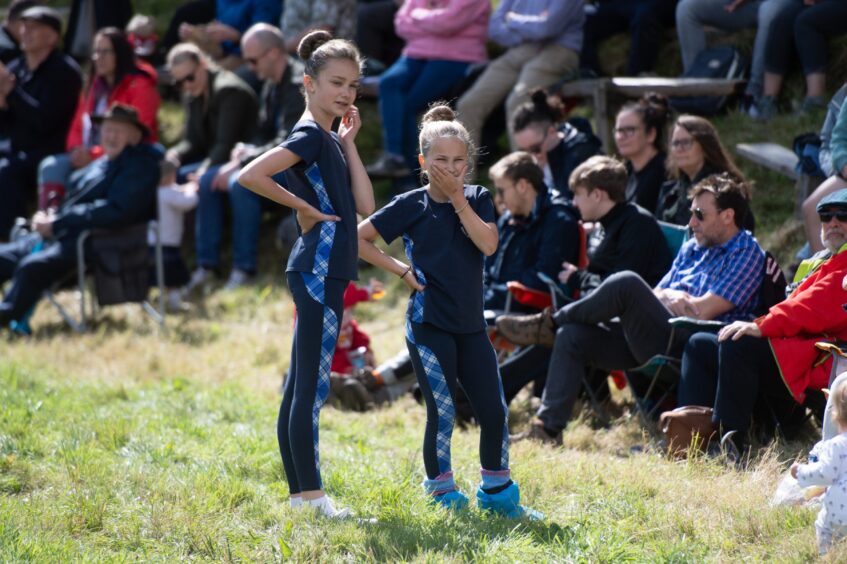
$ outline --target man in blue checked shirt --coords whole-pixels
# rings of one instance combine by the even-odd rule
[[[668,321],[671,317],[686,316],[706,320],[751,320],[762,278],[765,254],[753,236],[741,227],[749,209],[749,188],[729,175],[722,174],[709,176],[691,189],[692,214],[689,224],[693,237],[682,246],[669,271],[653,290],[637,275],[628,271],[611,275],[593,293],[554,312],[548,310],[532,316],[503,316],[497,320],[497,329],[501,335],[519,345],[540,344],[554,347],[541,406],[529,430],[515,438],[531,438],[550,444],[561,444],[561,434],[571,415],[573,405],[580,392],[584,372],[588,366],[605,370],[630,369],[641,365],[657,354],[680,356],[690,333],[679,330],[673,331]]]

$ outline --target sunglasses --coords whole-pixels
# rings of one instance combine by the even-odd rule
[[[544,145],[549,135],[549,129],[543,137],[541,141],[524,149],[527,152],[535,155],[539,155],[545,152]]]
[[[191,83],[196,79],[198,69],[195,69],[194,71],[184,77],[180,79],[174,79],[173,84],[177,89],[181,89],[184,84]]]
[[[269,51],[268,49],[261,54],[256,57],[247,57],[243,60],[249,65],[255,66],[257,65],[259,60],[265,56]]]
[[[671,141],[671,148],[678,150],[686,150],[692,147],[695,139],[689,138],[679,139]]]
[[[847,211],[825,211],[819,213],[819,218],[822,224],[828,223],[834,218],[841,223],[847,223]]]

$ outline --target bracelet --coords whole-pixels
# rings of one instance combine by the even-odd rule
[[[403,278],[409,273],[412,271],[412,266],[409,266],[407,270],[405,270],[400,276],[399,274],[399,278]]]
[[[470,204],[470,202],[466,200],[466,204],[459,209],[454,212],[457,214],[459,214],[467,208]]]

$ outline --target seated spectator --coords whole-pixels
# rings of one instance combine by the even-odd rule
[[[0,246],[0,284],[11,279],[12,283],[0,305],[0,327],[6,327],[13,321],[20,320],[40,299],[44,291],[73,272],[77,265],[77,238],[83,230],[116,228],[147,220],[152,214],[155,204],[155,195],[159,174],[160,151],[142,141],[148,131],[133,107],[116,105],[104,115],[100,133],[105,154],[74,175],[65,199],[56,211],[37,212],[32,220],[32,233],[16,241]]]
[[[592,71],[598,76],[603,74],[598,56],[598,47],[602,41],[614,35],[629,31],[631,38],[628,61],[624,72],[625,76],[636,76],[653,71],[666,28],[673,26],[675,9],[677,0],[597,0],[592,10],[586,10],[583,45],[580,61],[581,67]]]
[[[215,19],[216,9],[216,0],[190,0],[181,2],[175,10],[173,14],[160,44],[160,57],[164,59],[173,47],[177,44],[181,42],[180,34],[183,24],[196,25],[209,23]]]
[[[66,135],[74,113],[82,82],[81,73],[75,62],[59,50],[61,19],[56,11],[41,5],[27,9],[21,16],[21,55],[7,66],[0,64],[0,140],[0,202],[0,241],[6,241],[16,217],[25,215],[27,201],[36,193],[38,163],[46,156],[64,151]]]
[[[374,74],[380,73],[386,68],[392,65],[400,56],[404,46],[404,42],[395,31],[394,18],[397,11],[402,4],[404,0],[376,0],[368,2],[359,2],[357,6],[357,20],[356,43],[366,59],[366,71],[369,75],[367,66],[372,70],[379,69]]]
[[[67,28],[64,40],[65,51],[79,61],[87,60],[91,57],[94,44],[95,33],[102,28],[109,27],[123,29],[133,15],[132,0],[72,0]]]
[[[252,282],[257,272],[259,234],[263,198],[237,183],[238,172],[252,160],[283,142],[305,110],[305,101],[302,94],[304,65],[286,52],[283,37],[278,28],[264,23],[253,25],[242,37],[242,54],[250,68],[263,82],[259,106],[258,125],[246,143],[237,143],[231,151],[228,162],[219,166],[212,166],[200,182],[199,203],[195,225],[195,240],[198,265],[206,271],[220,271],[220,252],[224,230],[225,207],[228,201],[231,209],[233,256],[233,267],[224,288],[233,289]]]
[[[803,403],[807,388],[821,389],[828,386],[832,360],[830,355],[822,355],[815,346],[816,342],[827,339],[847,340],[847,313],[842,306],[845,301],[842,283],[847,268],[847,209],[847,190],[840,190],[821,200],[817,207],[821,222],[820,236],[827,254],[814,257],[802,265],[797,275],[803,280],[784,301],[770,308],[768,313],[752,321],[737,321],[722,329],[718,335],[699,333],[694,335],[685,347],[678,398],[680,405],[714,406],[713,420],[722,435],[730,431],[737,431],[730,437],[740,452],[746,447],[753,409],[758,398],[764,397],[779,420],[784,421]]]
[[[196,45],[183,43],[174,47],[168,55],[168,66],[175,83],[183,90],[186,109],[184,138],[167,152],[168,157],[181,163],[179,178],[199,183],[200,197],[209,192],[221,166],[228,161],[237,142],[246,140],[255,127],[257,114],[257,101],[252,89],[236,75],[209,62]],[[188,288],[193,290],[211,281],[213,264],[200,264],[192,275]],[[212,225],[204,225],[204,219],[221,218],[217,213],[218,209],[208,216],[198,212],[196,227],[198,234],[207,229],[216,230]],[[216,254],[219,243],[213,242],[210,254]],[[223,233],[219,227],[217,233]]]
[[[501,0],[489,23],[489,38],[505,48],[505,53],[491,62],[474,84],[458,101],[457,107],[476,147],[480,146],[479,141],[486,118],[506,100],[506,117],[512,116],[518,106],[526,100],[532,90],[546,87],[557,82],[578,67],[582,40],[582,28],[584,20],[584,2],[580,0],[539,0],[535,1]]]
[[[660,190],[655,215],[658,220],[680,225],[688,224],[691,213],[689,194],[691,187],[710,175],[726,172],[743,181],[743,176],[734,163],[731,157],[721,143],[717,132],[712,124],[704,118],[691,115],[680,115],[673,126],[670,144],[671,152],[667,162],[668,173],[672,179],[664,184]],[[745,218],[735,218],[746,226]]]
[[[531,154],[524,152],[515,152],[501,159],[489,169],[489,175],[502,199],[507,211],[498,218],[499,245],[497,251],[485,260],[484,303],[486,309],[504,309],[508,292],[505,286],[508,281],[517,281],[533,289],[547,291],[547,287],[538,277],[539,272],[551,278],[555,278],[563,261],[578,262],[580,250],[577,211],[557,192],[548,188],[543,179],[542,171]]]
[[[730,31],[752,28],[757,30],[753,47],[749,81],[746,86],[746,95],[750,116],[757,118],[762,114],[758,104],[763,92],[763,87],[766,52],[769,39],[773,34],[784,42],[784,37],[774,33],[773,23],[776,17],[788,6],[795,4],[797,0],[732,0],[728,2],[723,0],[680,0],[676,10],[676,25],[680,46],[684,71],[687,72],[693,64],[697,55],[706,48],[706,27]]]
[[[297,55],[297,48],[302,38],[310,32],[319,29],[327,30],[334,38],[354,40],[356,33],[356,0],[285,0],[285,8],[279,25],[286,40],[286,50],[293,55]]]
[[[419,166],[417,161],[418,147],[418,114],[432,102],[445,95],[464,78],[470,65],[487,60],[485,43],[487,25],[491,7],[490,0],[405,0],[395,17],[395,26],[398,34],[407,41],[402,56],[380,77],[379,102],[383,135],[384,153],[378,161],[366,168],[369,175],[402,178],[410,176]]]
[[[82,168],[103,154],[103,149],[99,142],[99,128],[92,118],[103,113],[116,103],[132,106],[138,110],[140,120],[150,132],[149,142],[156,142],[158,138],[157,113],[160,101],[157,89],[157,73],[150,65],[136,58],[131,45],[122,31],[110,26],[99,31],[95,38],[92,59],[92,74],[87,90],[80,98],[67,138],[67,152],[45,158],[40,164],[38,177],[39,193],[39,209],[45,209],[51,205],[51,200],[61,201],[64,194],[65,186],[72,171]]]
[[[181,41],[194,43],[205,53],[225,69],[234,70],[240,66],[243,60],[240,51],[240,40],[243,34],[248,28],[257,23],[275,23],[280,19],[281,3],[277,0],[216,0],[213,19],[200,23],[182,22],[178,31]]]
[[[178,165],[174,162],[166,159],[161,162],[159,187],[157,194],[159,236],[162,245],[164,276],[164,282],[167,292],[167,310],[177,312],[183,309],[181,288],[188,283],[190,277],[181,252],[185,213],[195,208],[198,201],[195,182],[181,186],[176,183]],[[151,229],[148,235],[148,242],[151,247],[151,255],[155,252],[156,233]]]
[[[618,154],[624,159],[628,178],[625,197],[627,202],[633,202],[652,213],[656,208],[659,192],[667,177],[666,162],[667,152],[666,133],[669,110],[667,99],[659,94],[647,94],[636,102],[626,104],[617,114],[614,135]]]
[[[847,91],[847,83],[833,97],[821,133],[821,150],[819,155],[821,168],[829,177],[808,196],[802,205],[802,209],[805,231],[810,248],[813,253],[822,250],[824,246],[817,235],[820,231],[820,224],[817,212],[817,205],[826,196],[847,187],[847,113],[844,102]]]
[[[7,8],[2,26],[0,26],[0,63],[7,64],[21,55],[20,45],[21,23],[20,17],[22,13],[31,7],[39,5],[39,2],[35,0],[13,0],[9,7]]]
[[[498,333],[518,345],[545,344],[554,348],[542,399],[542,404],[528,430],[515,438],[531,438],[550,444],[561,444],[561,433],[569,421],[587,366],[604,370],[630,369],[640,366],[657,354],[680,356],[689,334],[683,330],[672,330],[669,319],[676,316],[688,316],[706,320],[731,321],[750,318],[755,308],[763,271],[764,253],[750,233],[742,228],[741,218],[746,215],[749,204],[747,187],[727,174],[708,177],[692,188],[692,216],[689,224],[694,236],[682,246],[670,269],[653,290],[639,275],[630,271],[618,272],[609,276],[587,296],[567,305],[555,312],[549,310],[532,316],[502,316],[497,322]]]
[[[573,197],[568,184],[571,174],[577,166],[591,156],[601,153],[601,142],[590,130],[590,126],[587,121],[580,118],[573,123],[564,120],[565,112],[563,105],[558,97],[548,97],[544,90],[539,89],[533,92],[530,100],[518,106],[511,118],[511,128],[515,145],[521,151],[525,151],[534,155],[543,171],[546,185],[556,190],[566,198]]]
[[[559,280],[566,288],[570,296],[588,297],[610,274],[623,271],[631,271],[640,276],[651,286],[657,284],[671,265],[672,257],[657,222],[649,212],[624,200],[627,178],[625,167],[614,158],[603,156],[592,156],[572,172],[570,184],[574,191],[574,203],[579,210],[583,220],[599,223],[600,244],[588,250],[588,268],[580,269],[572,259],[565,258],[556,268]],[[516,360],[509,359],[500,367],[506,399],[509,403],[525,384],[535,379],[541,388],[546,379],[551,356],[550,347],[534,347],[539,349],[519,356]]]
[[[782,9],[772,22],[766,49],[763,95],[759,104],[760,119],[767,120],[777,111],[776,99],[780,92],[785,74],[793,57],[792,48],[796,48],[806,80],[806,93],[800,107],[801,112],[823,110],[826,106],[825,94],[826,88],[827,43],[830,38],[847,32],[844,23],[847,19],[847,3],[840,0],[829,0],[803,1],[795,0]]]

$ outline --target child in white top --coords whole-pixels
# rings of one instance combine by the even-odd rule
[[[822,507],[815,522],[818,550],[821,555],[826,553],[834,540],[847,536],[847,380],[842,379],[832,391],[831,399],[833,419],[837,426],[839,434],[832,438],[818,442],[809,453],[809,463],[803,464],[794,463],[790,470],[792,476],[796,478],[801,487],[817,486],[829,486],[823,497]]]
[[[182,307],[182,294],[180,288],[189,282],[190,275],[181,254],[181,247],[185,213],[195,208],[198,201],[196,181],[181,186],[176,184],[177,167],[175,163],[166,159],[161,162],[160,181],[157,193],[159,234],[163,248],[164,278],[168,294],[167,301],[169,311],[179,311]],[[151,252],[154,252],[155,234],[151,229],[148,235],[148,243],[151,247]]]

